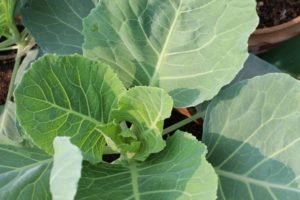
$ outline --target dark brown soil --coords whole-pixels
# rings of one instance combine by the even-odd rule
[[[10,80],[12,73],[14,62],[15,53],[13,52],[5,52],[7,53],[0,52],[0,105],[4,104],[6,99],[7,94],[10,81]]]
[[[289,21],[300,15],[300,0],[256,0],[257,2],[257,12],[260,18],[259,27],[258,25],[259,28],[270,27],[284,23]]]

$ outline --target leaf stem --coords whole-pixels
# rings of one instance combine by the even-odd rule
[[[10,46],[8,47],[0,48],[0,51],[5,51],[14,50],[18,49],[18,46]]]
[[[25,38],[29,36],[28,30],[25,28],[20,34],[21,36],[21,38],[24,42],[25,40]]]
[[[201,118],[201,113],[199,113],[201,112],[197,113],[190,117],[176,123],[163,130],[163,135],[170,133],[190,123],[200,118]]]
[[[14,84],[17,73],[21,62],[22,54],[23,50],[21,49],[24,49],[20,46],[18,46],[17,50],[17,54],[16,56],[12,74],[11,79],[9,86],[8,93],[6,98],[6,102],[10,101],[10,99],[14,90]]]
[[[12,45],[16,43],[11,39],[6,39],[6,40],[0,43],[0,50],[2,50],[4,48],[10,47]]]
[[[136,163],[133,161],[129,161],[129,168],[132,182],[131,186],[132,184],[132,190],[134,198],[134,199],[138,200],[142,199],[140,198],[139,183],[138,181],[139,177],[138,170],[136,166]]]
[[[21,63],[22,57],[27,54],[28,50],[29,52],[35,44],[35,42],[33,38],[30,38],[29,37],[27,45],[26,43],[25,46],[21,45],[17,45],[17,53],[15,59],[14,68],[13,66],[13,71],[10,82],[8,92],[6,99],[6,101],[9,101],[13,94],[14,89],[15,85],[15,80]]]
[[[13,39],[17,45],[18,44],[22,41],[21,39],[21,35],[18,30],[15,24],[11,24],[10,29],[12,33]]]

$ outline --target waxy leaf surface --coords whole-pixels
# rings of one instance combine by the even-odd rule
[[[266,74],[271,73],[279,73],[280,71],[279,69],[263,60],[256,56],[252,54],[250,54],[243,67],[237,75],[231,82],[231,83],[222,88],[222,90],[228,87],[237,82]],[[206,111],[210,102],[211,101],[206,101],[196,106],[197,112],[201,112],[202,114],[201,113],[203,120],[205,117]]]
[[[101,160],[105,142],[102,132],[110,132],[119,131],[117,126],[112,121],[111,114],[112,110],[117,108],[118,96],[123,93],[125,89],[121,82],[108,66],[88,59],[78,55],[70,56],[62,56],[48,55],[36,61],[24,76],[15,93],[18,118],[22,126],[38,146],[51,154],[53,153],[53,141],[56,136],[70,136],[73,144],[77,145],[82,151],[86,159],[93,161],[97,161]]]
[[[154,88],[142,86],[138,86],[129,90],[120,98],[119,105],[119,109],[113,112],[114,118],[121,122],[122,121],[127,121],[133,124],[129,133],[131,133],[132,137],[136,137],[136,140],[132,140],[140,143],[140,148],[136,152],[132,152],[135,159],[140,160],[144,160],[152,153],[156,153],[162,150],[165,146],[165,142],[162,137],[164,119],[170,117],[173,105],[172,98],[162,89],[158,88]],[[120,143],[124,145],[124,142]],[[128,137],[129,135],[125,135]]]
[[[171,200],[175,199],[178,200],[211,200],[216,198],[217,182],[217,177],[213,170],[212,166],[205,160],[206,149],[204,145],[199,142],[189,134],[178,131],[175,135],[168,139],[166,148],[162,152],[150,156],[146,161],[141,163],[105,164],[100,164],[96,166],[86,164],[80,181],[76,199],[101,200],[122,200],[126,199],[131,200],[148,200],[152,199]]]
[[[30,200],[34,199],[51,200],[50,187],[49,182],[50,170],[52,166],[52,158],[47,155],[39,150],[21,148],[5,145],[0,145],[0,159],[1,163],[0,170],[0,199],[7,200]]]
[[[225,87],[228,87],[237,82],[248,79],[253,78],[257,76],[259,76],[270,73],[280,73],[281,71],[273,65],[265,61],[253,54],[250,54],[243,67],[232,82],[228,85]]]
[[[92,0],[25,0],[22,6],[21,12],[24,24],[41,48],[44,51],[48,53],[67,54],[76,53],[81,53],[82,49],[83,37],[81,33],[82,29],[82,19],[89,14],[90,10],[95,6]]]
[[[141,85],[157,86],[166,90],[173,98],[176,107],[193,106],[210,99],[217,94],[221,87],[230,82],[242,67],[248,55],[247,50],[247,41],[250,34],[255,29],[257,22],[255,6],[255,0],[197,0],[171,0],[167,1],[157,0],[138,0],[134,1],[126,0],[104,0],[83,20],[83,32],[85,39],[83,50],[85,56],[107,62],[115,69],[126,86]]]
[[[50,188],[53,200],[73,200],[75,196],[77,189],[78,182],[81,176],[82,160],[83,158],[81,154],[80,149],[71,143],[68,137],[56,137],[54,141],[54,148],[55,152],[53,160],[53,167],[51,171],[50,178]]]
[[[262,199],[266,200],[283,199],[300,199],[300,156],[299,152],[300,148],[300,83],[296,80],[289,76],[284,74],[270,74],[237,83],[230,87],[224,90],[210,103],[205,120],[204,135],[204,143],[207,145],[209,153],[207,157],[214,167],[216,172],[220,176],[219,184],[218,199]]]

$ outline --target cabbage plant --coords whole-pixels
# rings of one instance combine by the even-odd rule
[[[21,14],[24,33],[15,32],[23,38],[6,45],[2,50],[15,48],[19,56],[15,66],[15,76],[12,80],[11,94],[1,114],[0,177],[0,199],[65,199],[142,200],[159,199],[166,200],[259,199],[299,199],[300,157],[297,152],[300,142],[299,109],[300,85],[297,80],[276,70],[270,65],[247,53],[247,39],[257,24],[254,0],[98,0],[64,0],[15,0],[17,6],[5,11],[6,15]],[[168,127],[163,122],[171,116],[172,109],[197,106],[198,112],[193,116]],[[201,142],[189,133],[181,131],[180,127],[200,117],[205,118]],[[15,26],[14,19],[1,24],[1,35],[9,41],[14,37],[9,27]],[[30,50],[35,42],[40,53],[32,55]],[[6,8],[10,1],[0,0],[0,8]],[[118,155],[109,163],[106,158]]]

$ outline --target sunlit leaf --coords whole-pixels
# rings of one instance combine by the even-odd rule
[[[133,124],[130,130],[128,130],[122,134],[114,135],[115,141],[120,149],[128,155],[126,156],[139,160],[144,160],[152,153],[156,153],[160,151],[165,147],[165,143],[162,137],[163,125],[164,120],[170,116],[173,105],[172,99],[163,89],[139,86],[129,90],[120,98],[118,110],[113,112],[113,117],[120,122],[123,121],[127,121]]]
[[[85,158],[93,161],[97,161],[101,160],[103,151],[105,146],[105,141],[102,132],[119,132],[119,128],[112,121],[111,114],[112,110],[117,108],[118,97],[126,90],[117,77],[107,65],[92,61],[79,55],[69,56],[65,56],[47,55],[36,61],[24,76],[15,93],[18,118],[22,126],[26,132],[40,148],[51,154],[53,153],[53,141],[56,136],[70,136],[73,144],[77,145],[83,152]]]
[[[82,160],[83,158],[81,154],[80,149],[71,143],[68,137],[57,137],[54,141],[54,148],[55,152],[53,162],[53,167],[51,171],[50,180],[50,188],[53,200],[73,200],[75,196],[77,189],[78,182],[81,176]]]
[[[189,134],[178,131],[174,136],[170,137],[167,141],[167,146],[162,152],[150,156],[145,162],[139,163],[107,164],[101,164],[94,166],[86,163],[80,182],[76,199],[103,200],[122,200],[127,199],[154,200],[211,200],[216,198],[217,184],[217,177],[211,165],[205,159],[206,150],[205,146]]]
[[[204,135],[204,142],[208,147],[208,159],[214,167],[216,172],[220,176],[218,198],[221,199],[262,199],[266,200],[283,199],[300,199],[300,164],[300,158],[299,154],[300,142],[300,83],[288,75],[280,74],[270,74],[237,83],[230,87],[224,90],[210,103],[205,120]]]
[[[28,149],[4,145],[0,145],[0,159],[1,163],[0,172],[0,199],[7,200],[29,200],[36,199],[47,200],[51,200],[50,188],[49,181],[50,171],[52,164],[52,160],[49,156],[42,152],[38,150],[32,149]]]
[[[257,24],[257,19],[255,7],[255,1],[251,0],[196,0],[174,0],[170,1],[154,0],[140,0],[136,1],[124,0],[104,0],[83,20],[83,32],[85,39],[83,50],[85,56],[109,63],[117,72],[122,80],[127,86],[140,85],[158,86],[166,90],[173,98],[176,107],[193,106],[210,99],[217,94],[222,87],[231,81],[242,67],[248,55],[247,50],[247,41]]]

